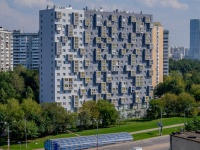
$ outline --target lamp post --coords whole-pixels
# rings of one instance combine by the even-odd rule
[[[99,120],[94,118],[92,119],[96,122],[97,126],[97,130],[96,135],[97,133],[97,150],[98,150],[98,121],[101,121],[101,119]]]
[[[10,138],[9,134],[10,130],[9,125],[6,121],[5,124],[7,124],[7,128],[8,136],[7,142],[8,150],[10,150]]]
[[[163,128],[162,119],[162,109],[159,107],[157,106],[159,105],[155,105],[160,109],[160,114],[161,112],[160,117],[160,125],[159,123],[160,129],[160,136],[162,136],[162,126]]]
[[[26,126],[26,118],[24,119],[25,123],[25,137],[26,149],[27,147],[27,133],[26,129],[27,131]]]
[[[161,115],[161,124],[160,129],[161,127],[160,131],[161,129],[160,133],[160,136],[162,136],[162,109],[160,107]]]
[[[21,150],[21,141],[19,141],[18,144],[20,144],[20,150]]]
[[[186,111],[189,111],[190,110],[190,106],[189,108],[184,110],[184,125],[185,123],[185,115]]]
[[[7,144],[8,150],[10,150],[10,133],[9,135],[10,131],[9,123],[8,122],[4,122],[4,124],[7,124],[7,133],[8,131]],[[14,120],[13,122],[15,122]]]

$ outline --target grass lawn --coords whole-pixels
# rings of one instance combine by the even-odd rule
[[[135,120],[131,120],[127,121],[125,125],[118,126],[117,124],[116,126],[109,128],[100,128],[98,131],[99,134],[115,133],[118,132],[131,132],[143,130],[147,129],[156,128],[157,128],[157,122],[160,122],[160,119],[152,120],[153,121],[141,119],[133,119]],[[182,117],[173,117],[169,118],[162,118],[163,126],[167,126],[171,125],[184,123],[184,118]],[[96,129],[92,129],[94,130],[85,130],[81,132],[75,132],[78,134],[82,136],[87,135],[92,135],[96,134]],[[194,118],[185,118],[186,121],[192,120]],[[200,118],[199,116],[198,118]]]
[[[132,135],[134,139],[134,141],[145,139],[152,138],[152,137],[156,137],[160,136],[159,133],[159,131],[157,130],[155,131],[151,131],[149,132],[136,134]],[[181,127],[175,127],[171,128],[163,129],[162,134],[163,135],[168,135],[172,133],[173,132],[180,132]]]
[[[24,149],[29,150],[39,149],[40,148],[44,148],[44,141],[48,139],[59,138],[74,137],[76,136],[73,134],[59,134],[61,135],[49,136],[43,138],[39,138],[35,140],[29,140],[27,144],[28,146],[28,148],[26,149],[26,147],[24,141],[21,145],[17,143],[11,143],[11,145],[10,149],[13,150],[20,150],[20,145],[22,150]],[[0,148],[7,149],[7,143],[5,142],[3,146],[1,146],[0,147]],[[3,144],[1,142],[0,146],[1,145]]]
[[[98,131],[99,134],[103,134],[121,132],[132,132],[137,131],[154,128],[157,128],[157,122],[160,122],[160,119],[152,120],[153,121],[142,119],[135,119],[127,121],[125,125],[117,125],[110,128],[100,128]],[[28,148],[25,150],[30,150],[42,148],[44,147],[44,141],[48,139],[58,138],[75,137],[75,135],[73,134],[59,134],[61,135],[49,136],[45,137],[34,140],[29,141],[28,144]],[[173,117],[169,118],[162,118],[163,126],[168,126],[170,125],[184,123],[184,118],[182,117]],[[146,133],[136,134],[134,135],[134,139],[136,140],[154,137],[157,136],[158,130],[156,131],[154,131]],[[92,135],[96,134],[96,129],[93,129],[89,130],[85,130],[81,132],[75,132],[81,136]],[[175,127],[177,128],[163,129],[163,135],[168,134],[169,134],[177,129],[178,129],[179,131],[180,127]],[[20,144],[15,143],[11,143],[11,148],[9,149],[15,150],[19,150],[20,148]],[[0,143],[0,148],[7,149],[7,145],[6,140],[4,143]],[[23,143],[22,142],[21,149],[25,149],[25,144]],[[194,118],[186,118],[186,121],[192,120]],[[200,117],[197,118],[200,119]]]

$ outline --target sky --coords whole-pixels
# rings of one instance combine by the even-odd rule
[[[101,7],[106,11],[112,11],[118,9],[123,12],[124,10],[136,13],[140,13],[141,10],[145,14],[153,14],[153,22],[161,22],[161,23],[165,29],[169,30],[170,34],[170,40],[169,42],[170,46],[180,46],[189,47],[189,36],[190,19],[200,19],[200,0],[0,0],[0,24],[4,29],[12,31],[18,29],[22,30],[25,32],[38,32],[39,22],[39,10],[47,9],[46,8],[47,5],[52,6],[54,5],[59,6],[67,6],[71,5],[73,9],[82,9],[87,6],[89,10],[90,9],[98,9]]]

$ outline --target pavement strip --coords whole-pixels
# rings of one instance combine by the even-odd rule
[[[133,132],[129,132],[129,134],[133,134],[144,133],[146,132],[158,130],[158,128],[151,128],[153,129],[142,130]],[[176,127],[182,126],[185,124],[174,124],[176,125],[164,126],[163,125],[163,129],[171,128]]]

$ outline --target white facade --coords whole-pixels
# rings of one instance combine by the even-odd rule
[[[13,42],[12,33],[9,31],[5,30],[4,31],[2,27],[0,27],[0,66],[1,71],[4,71],[13,70]]]
[[[153,62],[151,53],[153,46],[151,39],[151,31],[153,27],[152,22],[152,15],[128,13],[126,12],[103,12],[102,8],[100,11],[90,10],[75,10],[71,8],[58,7],[53,8],[40,11],[40,27],[39,34],[41,43],[40,44],[41,55],[40,64],[40,102],[55,102],[59,105],[63,106],[67,111],[77,111],[82,105],[84,101],[104,99],[109,101],[114,105],[117,110],[121,110],[133,108],[140,110],[142,108],[147,108],[148,102],[153,96],[153,88],[151,83],[152,67]]]

